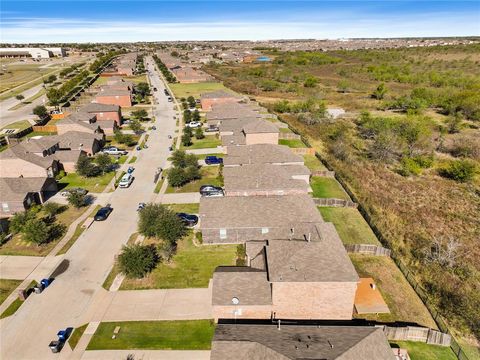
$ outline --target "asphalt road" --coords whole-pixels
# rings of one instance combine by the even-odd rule
[[[32,112],[34,107],[38,105],[43,105],[45,101],[47,96],[43,95],[32,102],[23,106],[16,110],[8,110],[20,102],[13,97],[0,102],[0,129],[8,125],[21,120],[29,120],[33,124],[36,117]],[[42,88],[42,85],[37,85],[23,92],[22,95],[27,99],[32,96],[38,93]]]
[[[154,174],[157,167],[165,167],[169,153],[168,149],[172,141],[166,135],[174,135],[175,125],[173,105],[167,101],[163,93],[164,85],[156,73],[151,78],[152,85],[159,90],[153,94],[158,98],[158,105],[154,108],[157,130],[151,132],[148,142],[149,148],[140,152],[135,165],[134,182],[129,189],[118,189],[112,193],[109,201],[114,210],[106,221],[94,223],[90,229],[82,235],[64,257],[69,261],[68,269],[56,278],[52,285],[41,294],[31,296],[13,316],[0,321],[0,359],[56,359],[59,355],[52,354],[48,346],[50,341],[56,339],[58,330],[82,325],[86,320],[86,314],[92,314],[96,312],[97,297],[101,295],[101,285],[109,272],[115,256],[137,227],[137,206],[139,202],[147,202],[154,198]],[[153,66],[149,64],[148,68],[153,71]],[[153,64],[153,60],[148,60]]]

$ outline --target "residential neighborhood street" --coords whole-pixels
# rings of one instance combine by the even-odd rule
[[[173,135],[175,128],[174,111],[172,106],[163,95],[156,95],[157,101],[154,112],[157,130],[151,132],[148,142],[150,148],[139,153],[134,172],[135,179],[130,188],[117,190],[110,194],[108,201],[114,210],[106,221],[94,223],[89,231],[85,232],[65,255],[68,265],[67,269],[55,278],[53,284],[40,295],[33,296],[12,316],[0,321],[1,334],[0,359],[47,359],[55,357],[47,346],[60,329],[82,325],[85,321],[85,314],[95,314],[96,298],[106,291],[101,287],[112,266],[115,256],[137,227],[137,214],[136,209],[139,202],[148,202],[154,196],[153,190],[155,186],[153,179],[157,167],[164,167],[169,154],[169,147],[172,141],[167,135]],[[154,69],[149,58],[149,70],[156,74],[150,77],[152,85],[162,90],[157,93],[162,94],[164,86]]]

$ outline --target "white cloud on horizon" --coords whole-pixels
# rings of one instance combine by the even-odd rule
[[[107,21],[53,18],[23,18],[19,17],[3,19],[0,31],[0,41],[4,43],[51,42],[122,42],[176,40],[252,40],[302,38],[337,38],[370,37],[469,36],[480,35],[479,14],[463,14],[437,13],[428,15],[403,17],[393,15],[379,19],[355,18],[353,14],[342,17],[328,14],[314,21],[256,21],[180,22],[165,22]]]

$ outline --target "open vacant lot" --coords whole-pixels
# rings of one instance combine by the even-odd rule
[[[226,88],[222,83],[218,82],[205,82],[201,83],[183,84],[177,83],[169,85],[175,96],[179,99],[183,97],[187,98],[189,96],[193,96],[198,99],[202,93],[215,91],[219,90],[223,90],[233,92]]]
[[[127,349],[190,350],[209,350],[214,331],[214,325],[212,321],[208,320],[193,320],[191,321],[146,321],[124,322],[109,322],[101,323],[89,344],[86,350]],[[116,327],[120,327],[119,332],[113,340],[112,336]]]
[[[160,264],[148,275],[145,278],[137,280],[133,279],[125,279],[121,286],[120,290],[127,290],[157,288],[165,289],[184,288],[207,287],[214,270],[217,266],[224,265],[235,265],[237,245],[202,245],[196,246],[192,240],[193,235],[190,234],[178,243],[177,251],[170,262]]]

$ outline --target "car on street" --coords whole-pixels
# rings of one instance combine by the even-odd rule
[[[113,147],[103,148],[102,152],[109,155],[126,155],[128,152],[124,150],[119,149],[115,147]]]
[[[202,123],[197,121],[193,121],[188,123],[187,122],[186,126],[191,128],[195,128],[203,126],[202,125]]]
[[[177,213],[176,215],[180,218],[185,225],[191,227],[195,226],[198,222],[198,216],[192,214],[182,213]]]
[[[86,195],[88,192],[88,190],[81,188],[71,188],[65,190],[60,193],[62,197],[63,196],[66,197],[70,195],[72,193],[77,193],[81,195]]]
[[[168,96],[170,95],[167,89],[164,89],[164,93],[167,97]]]
[[[205,164],[208,165],[210,165],[223,164],[223,158],[222,158],[215,156],[206,156],[205,160]]]
[[[147,204],[142,202],[138,204],[137,211],[140,211],[144,209],[146,205]]]
[[[133,175],[130,173],[126,173],[122,178],[119,183],[119,187],[122,188],[128,188],[132,183],[134,179]]]
[[[113,210],[108,204],[107,206],[100,208],[95,215],[94,218],[95,221],[103,221],[107,219],[110,214]]]
[[[127,170],[128,175],[129,174],[134,173],[132,172],[136,169],[132,166],[129,166]]]
[[[219,127],[210,125],[211,126],[209,126],[203,131],[208,132],[217,132],[219,131]]]
[[[153,89],[156,93],[157,89],[155,86]]]
[[[224,193],[222,188],[217,186],[211,185],[202,185],[200,188],[200,194],[203,196],[207,197],[211,197],[224,196]]]
[[[167,97],[168,102],[173,102],[173,98],[170,96]]]
[[[152,130],[156,130],[156,126],[152,126],[151,130],[152,128]]]

